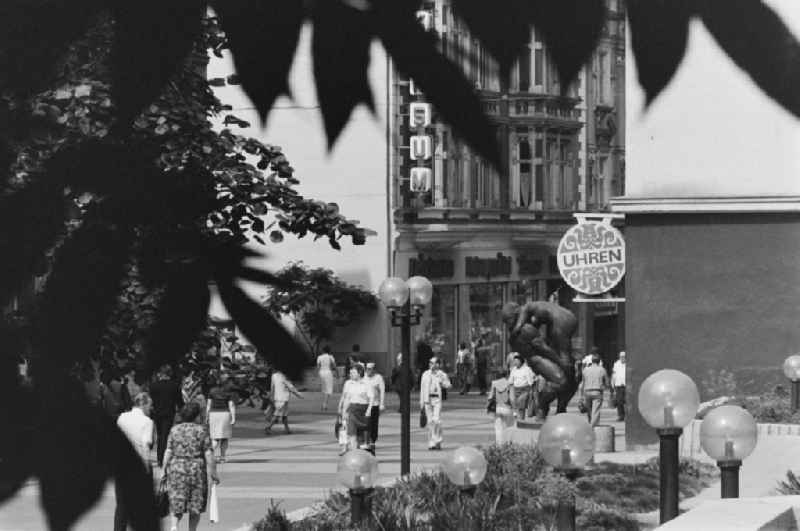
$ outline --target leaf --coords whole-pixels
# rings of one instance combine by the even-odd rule
[[[167,83],[176,73],[185,60],[193,44],[200,34],[202,18],[207,7],[203,0],[139,0],[135,2],[116,0],[112,8],[116,20],[111,60],[112,74],[112,90],[117,106],[117,130],[125,130],[142,110],[162,93]]]
[[[135,529],[143,531],[155,531],[159,529],[159,521],[156,516],[152,484],[136,452],[105,412],[89,405],[82,386],[59,370],[50,373],[50,367],[37,374],[37,389],[42,395],[42,411],[38,420],[36,474],[40,479],[41,500],[51,530],[67,530],[99,499],[108,478],[113,475],[122,479],[123,498]]]
[[[146,350],[149,372],[154,371],[164,364],[170,364],[184,358],[189,352],[192,344],[206,325],[210,300],[208,285],[210,270],[198,261],[174,266],[168,277],[165,292],[156,313],[156,320]]]
[[[59,248],[53,261],[52,268],[32,321],[34,350],[60,367],[66,368],[77,362],[85,361],[91,353],[97,352],[107,319],[114,309],[121,282],[125,275],[132,235],[129,231],[120,229],[97,217],[90,210],[83,223]]]
[[[497,168],[501,167],[499,149],[492,124],[484,114],[480,100],[473,91],[472,86],[458,67],[446,59],[436,48],[436,37],[423,29],[416,21],[409,7],[413,2],[394,0],[375,0],[374,11],[377,33],[395,62],[397,69],[415,80],[443,118],[454,128],[456,133],[464,138],[477,153],[487,159]]]
[[[3,30],[0,35],[0,91],[11,90],[22,98],[46,87],[53,79],[58,62],[68,48],[70,43],[83,35],[104,3],[100,0],[55,0],[32,2],[28,0],[3,0],[0,4],[0,18],[3,22]]]
[[[234,285],[232,277],[222,272],[216,275],[219,292],[226,309],[242,332],[257,349],[276,369],[281,371],[291,380],[302,379],[303,371],[310,361],[307,353],[275,319],[270,313],[246,295],[242,289]]]
[[[276,98],[282,94],[290,95],[287,79],[294,57],[304,16],[303,2],[296,0],[274,0],[267,2],[260,0],[211,0],[212,7],[219,17],[226,34],[238,76],[244,90],[258,110],[260,119],[264,122]],[[265,53],[270,56],[265,60]]]
[[[798,118],[800,115],[800,44],[778,15],[768,6],[757,0],[731,0],[723,3],[709,0],[699,3],[700,16],[710,32],[733,61],[746,72],[765,93]]]
[[[461,17],[469,28],[471,34],[477,37],[499,63],[502,76],[506,78],[513,63],[523,49],[531,41],[530,0],[496,0],[489,10],[485,4],[471,0],[454,0],[452,4],[455,14]]]
[[[695,2],[691,0],[630,0],[627,4],[633,53],[635,58],[639,83],[645,91],[646,103],[650,105],[671,80],[684,56],[688,37],[688,25]]]
[[[313,65],[317,95],[320,105],[330,151],[348,121],[353,110],[362,101],[374,113],[374,103],[367,76],[370,59],[370,47],[373,36],[370,30],[370,21],[367,12],[345,5],[339,0],[329,0],[315,3],[313,14],[314,30],[312,43]]]
[[[595,49],[605,23],[606,5],[605,0],[529,0],[530,19],[547,44],[548,51],[560,76],[562,93],[566,91]]]

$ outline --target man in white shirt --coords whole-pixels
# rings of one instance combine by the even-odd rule
[[[611,382],[613,395],[617,410],[618,416],[617,420],[622,422],[625,418],[626,390],[626,355],[625,351],[620,351],[618,360],[613,365]]]
[[[420,407],[425,410],[429,432],[428,445],[428,450],[441,450],[442,436],[442,430],[440,417],[442,401],[442,389],[447,389],[451,387],[449,377],[440,368],[438,359],[434,357],[429,360],[429,369],[424,372],[421,379],[420,390]]]
[[[303,398],[302,394],[298,392],[294,385],[286,377],[282,372],[276,370],[273,374],[271,380],[271,398],[274,404],[274,410],[273,417],[265,428],[265,433],[269,434],[273,425],[278,421],[282,420],[287,435],[291,433],[288,422],[288,402],[291,395],[297,396],[299,398]]]
[[[384,378],[375,371],[375,362],[369,362],[366,365],[365,381],[372,387],[375,399],[375,403],[371,408],[369,423],[369,450],[374,456],[375,452],[375,446],[378,436],[379,418],[380,414],[385,408],[385,385]]]
[[[513,367],[509,374],[509,382],[514,389],[515,402],[514,407],[517,416],[519,420],[524,419],[531,399],[532,388],[535,380],[535,375],[532,370],[518,353],[513,360]]]
[[[154,435],[154,423],[148,416],[152,407],[152,400],[147,393],[139,393],[133,400],[133,406],[131,410],[123,413],[117,418],[117,426],[127,438],[140,457],[146,469],[150,474],[150,451],[153,445]],[[126,531],[128,523],[128,515],[122,501],[120,486],[115,481],[116,506],[114,516],[114,531]]]

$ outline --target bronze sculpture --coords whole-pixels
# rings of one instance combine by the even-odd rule
[[[508,303],[503,307],[502,318],[509,331],[509,342],[512,349],[524,357],[533,371],[545,378],[545,383],[538,393],[538,403],[540,410],[546,414],[552,401],[557,400],[557,413],[565,412],[568,403],[578,389],[578,376],[572,352],[571,339],[577,329],[578,323],[574,313],[554,303],[542,301],[533,301],[520,306],[516,303]]]

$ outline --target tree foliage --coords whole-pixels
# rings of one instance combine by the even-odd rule
[[[348,284],[337,278],[332,270],[324,268],[309,268],[300,261],[289,265],[275,273],[277,282],[264,301],[265,306],[273,315],[289,317],[295,321],[297,329],[311,347],[314,353],[318,353],[323,343],[332,340],[337,328],[345,327],[357,322],[364,312],[377,307],[377,300],[374,294],[358,286]]]
[[[355,105],[371,103],[366,78],[369,42],[379,39],[403,74],[413,77],[444,119],[481,155],[498,165],[499,152],[491,125],[463,72],[442,55],[438,38],[415,24],[419,0],[210,0],[219,20],[204,18],[207,1],[4,0],[0,5],[4,29],[0,34],[0,227],[0,303],[3,307],[32,274],[50,262],[54,265],[30,323],[37,358],[34,389],[20,389],[5,328],[0,327],[1,401],[22,406],[0,410],[0,423],[8,432],[0,441],[0,500],[10,496],[29,475],[38,475],[50,527],[66,529],[95,501],[109,473],[121,480],[135,530],[157,529],[152,495],[133,451],[109,421],[87,407],[85,399],[64,376],[65,367],[87,357],[104,342],[105,320],[120,304],[118,293],[134,263],[146,290],[160,290],[145,341],[155,363],[176,357],[206,325],[207,281],[213,278],[232,317],[253,342],[283,355],[270,361],[290,375],[301,372],[302,351],[269,312],[240,289],[239,279],[274,282],[275,277],[246,265],[253,253],[240,247],[246,239],[279,241],[283,232],[327,238],[335,249],[344,235],[361,244],[367,234],[339,214],[336,206],[302,199],[295,191],[292,167],[278,148],[253,141],[230,130],[214,133],[208,122],[208,112],[222,112],[202,74],[207,46],[216,52],[230,42],[239,80],[264,120],[277,96],[287,92],[287,77],[303,22],[315,24],[314,67],[328,142],[333,146]],[[737,65],[749,74],[762,90],[795,116],[800,116],[800,44],[776,14],[759,0],[628,0],[630,28],[640,81],[651,103],[669,83],[685,52],[688,21],[699,18]],[[603,0],[503,0],[479,9],[473,0],[452,0],[454,12],[507,72],[535,26],[546,42],[565,90],[593,49],[604,22]],[[263,225],[260,215],[274,209],[278,228]],[[346,97],[332,96],[344,82]],[[226,121],[236,127],[246,125],[233,116]]]

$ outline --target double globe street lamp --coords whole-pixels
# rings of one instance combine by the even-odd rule
[[[410,329],[412,325],[418,325],[421,320],[423,308],[430,303],[433,293],[433,286],[427,278],[420,276],[413,276],[406,281],[397,277],[390,277],[383,281],[379,288],[379,297],[382,302],[391,312],[391,322],[392,326],[401,328],[401,350],[402,354],[401,369],[401,475],[410,474],[410,402],[412,377],[411,373],[410,350]]]
[[[679,439],[684,427],[694,419],[698,411],[700,402],[698,389],[692,379],[680,371],[669,369],[664,369],[651,374],[641,385],[638,395],[638,405],[639,411],[646,423],[656,429],[660,439],[659,450],[660,485],[660,519],[661,525],[678,516],[679,486]]]

